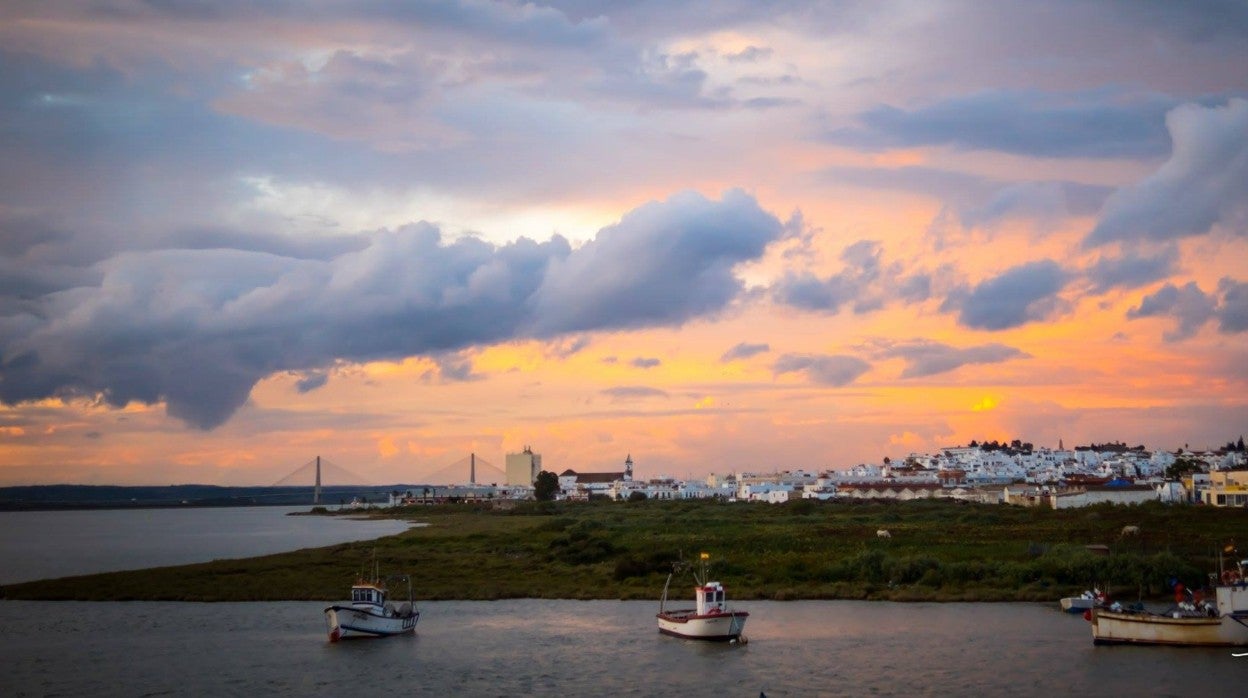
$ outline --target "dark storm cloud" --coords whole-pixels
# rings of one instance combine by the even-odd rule
[[[1176,271],[1179,255],[1177,249],[1171,247],[1159,251],[1151,256],[1145,256],[1133,251],[1124,252],[1121,256],[1114,258],[1100,256],[1086,271],[1095,293],[1104,293],[1114,288],[1132,289],[1152,283],[1168,277]]]
[[[1248,133],[1248,99],[1231,99],[1224,106],[1206,107],[1190,103],[1176,108],[1165,117],[1174,144],[1170,159],[1155,172],[1138,183],[1118,190],[1106,201],[1097,224],[1084,241],[1085,247],[1093,247],[1116,241],[1152,240],[1167,241],[1208,233],[1215,225],[1224,224],[1231,234],[1243,236],[1248,232]]]
[[[770,350],[770,346],[765,343],[758,343],[754,344],[742,342],[734,346],[722,355],[720,359],[721,362],[727,362],[735,360],[747,359]]]
[[[784,227],[742,192],[730,191],[718,202],[691,193],[644,205],[575,251],[561,236],[541,244],[524,238],[499,247],[470,237],[446,243],[437,227],[424,223],[368,235],[366,247],[325,259],[234,249],[177,249],[125,252],[96,265],[99,283],[52,292],[15,306],[10,298],[0,298],[0,351],[0,400],[10,404],[52,396],[97,398],[111,405],[166,400],[170,414],[200,428],[215,428],[243,404],[256,381],[276,371],[316,372],[335,361],[397,360],[414,354],[434,357],[444,380],[471,380],[471,363],[454,355],[461,348],[526,337],[551,338],[575,332],[675,325],[720,311],[743,291],[732,270],[737,263],[758,258]]]
[[[924,146],[948,146],[965,150],[989,150],[1037,157],[1132,158],[1154,157],[1168,152],[1169,141],[1164,124],[1165,112],[1175,104],[1173,100],[1154,97],[1123,105],[1119,96],[1111,93],[1062,94],[1019,90],[994,90],[948,99],[928,106],[907,110],[885,104],[857,115],[859,126],[837,129],[826,136],[834,143],[867,149],[882,149]]]
[[[984,281],[972,288],[963,287],[950,294],[942,304],[941,311],[956,312],[960,324],[973,329],[1001,330],[1048,318],[1060,305],[1058,294],[1066,284],[1066,274],[1055,261],[1044,260],[1014,267],[998,276]]]
[[[1016,348],[998,343],[994,343],[964,348],[958,348],[932,341],[915,341],[896,344],[880,352],[880,356],[902,358],[907,364],[901,375],[902,378],[920,378],[948,372],[969,364],[979,364],[998,363],[1017,358],[1030,358],[1030,355]]]
[[[854,356],[842,355],[785,354],[779,357],[773,365],[772,369],[775,374],[797,373],[805,375],[810,381],[818,384],[839,387],[850,384],[871,368],[869,363]]]
[[[1176,327],[1163,335],[1167,341],[1178,341],[1192,337],[1211,319],[1218,320],[1218,330],[1225,334],[1237,334],[1248,330],[1248,283],[1229,278],[1221,278],[1216,293],[1205,293],[1194,281],[1178,287],[1169,282],[1155,292],[1142,298],[1139,306],[1130,308],[1126,316],[1130,319],[1153,317],[1168,317],[1175,321]]]

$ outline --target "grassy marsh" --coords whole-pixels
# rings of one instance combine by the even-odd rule
[[[711,501],[659,502],[523,503],[510,512],[456,505],[385,510],[373,514],[429,524],[381,539],[246,559],[74,577],[5,586],[0,595],[12,599],[240,601],[265,600],[340,600],[375,553],[382,572],[410,572],[418,599],[558,598],[563,599],[657,599],[672,560],[711,553],[714,576],[725,583],[734,599],[863,599],[909,601],[1049,601],[1081,591],[1095,581],[1123,599],[1166,595],[1165,581],[1174,576],[1195,587],[1216,563],[1216,551],[1237,536],[1248,541],[1248,510],[1184,506],[1104,506],[1058,511],[937,501],[824,503],[806,500],[777,506]],[[1098,556],[1083,547],[1089,544],[1106,544],[1111,554]],[[1140,526],[1139,536],[1119,536],[1125,525]],[[888,529],[891,538],[877,538],[877,529]]]

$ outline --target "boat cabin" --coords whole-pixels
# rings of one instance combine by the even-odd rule
[[[351,600],[353,605],[367,605],[384,606],[386,601],[386,593],[385,589],[374,585],[364,584],[357,584],[352,587],[352,595]]]
[[[706,584],[695,588],[697,607],[696,611],[698,615],[704,615],[717,614],[726,612],[726,602],[724,586],[718,582],[709,582]]]

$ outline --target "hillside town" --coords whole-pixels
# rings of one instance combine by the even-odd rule
[[[1230,507],[1248,507],[1248,456],[1242,438],[1216,450],[1151,450],[1114,443],[1051,449],[1015,440],[1008,443],[988,442],[946,448],[934,453],[913,453],[898,462],[886,457],[878,464],[859,464],[846,469],[806,470],[767,470],[714,473],[700,480],[670,477],[634,478],[634,462],[630,453],[619,471],[586,473],[568,468],[557,473],[557,486],[543,493],[539,477],[546,474],[540,455],[529,448],[507,456],[506,484],[469,484],[390,493],[390,506],[448,499],[501,501],[537,498],[578,501],[601,499],[620,501],[645,499],[666,500],[718,498],[727,501],[780,504],[797,499],[838,500],[910,500],[943,498],[969,502],[1071,508],[1103,503],[1130,505],[1151,501]]]

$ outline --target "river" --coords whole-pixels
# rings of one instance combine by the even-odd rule
[[[522,599],[491,602],[419,602],[422,616],[414,636],[327,643],[320,602],[213,603],[0,601],[0,655],[5,658],[3,695],[324,695],[597,696],[995,696],[1116,695],[1183,696],[1233,694],[1248,675],[1248,657],[1236,658],[1229,649],[1094,647],[1086,621],[1057,611],[1057,604],[897,603],[840,601],[742,601],[737,604],[751,612],[744,645],[706,644],[660,636],[655,624],[656,603],[637,601],[561,601]],[[290,508],[33,512],[0,515],[0,551],[9,581],[260,554],[395,533],[407,524],[284,516]],[[71,569],[54,561],[84,555]]]
[[[744,645],[706,644],[660,636],[654,624],[654,602],[511,600],[494,602],[419,602],[422,615],[415,636],[326,642],[320,603],[176,603],[0,602],[0,652],[5,658],[6,695],[271,695],[604,696],[1012,696],[1118,695],[1183,696],[1233,694],[1248,675],[1248,657],[1234,658],[1228,649],[1093,647],[1086,622],[1046,604],[903,604],[853,601],[741,602],[751,612]]]
[[[310,506],[278,506],[272,507],[172,508],[10,512],[0,513],[0,584],[93,573],[205,562],[217,559],[243,558],[360,540],[368,540],[405,531],[411,524],[395,520],[366,520],[325,516],[288,516],[292,512],[308,512]]]

